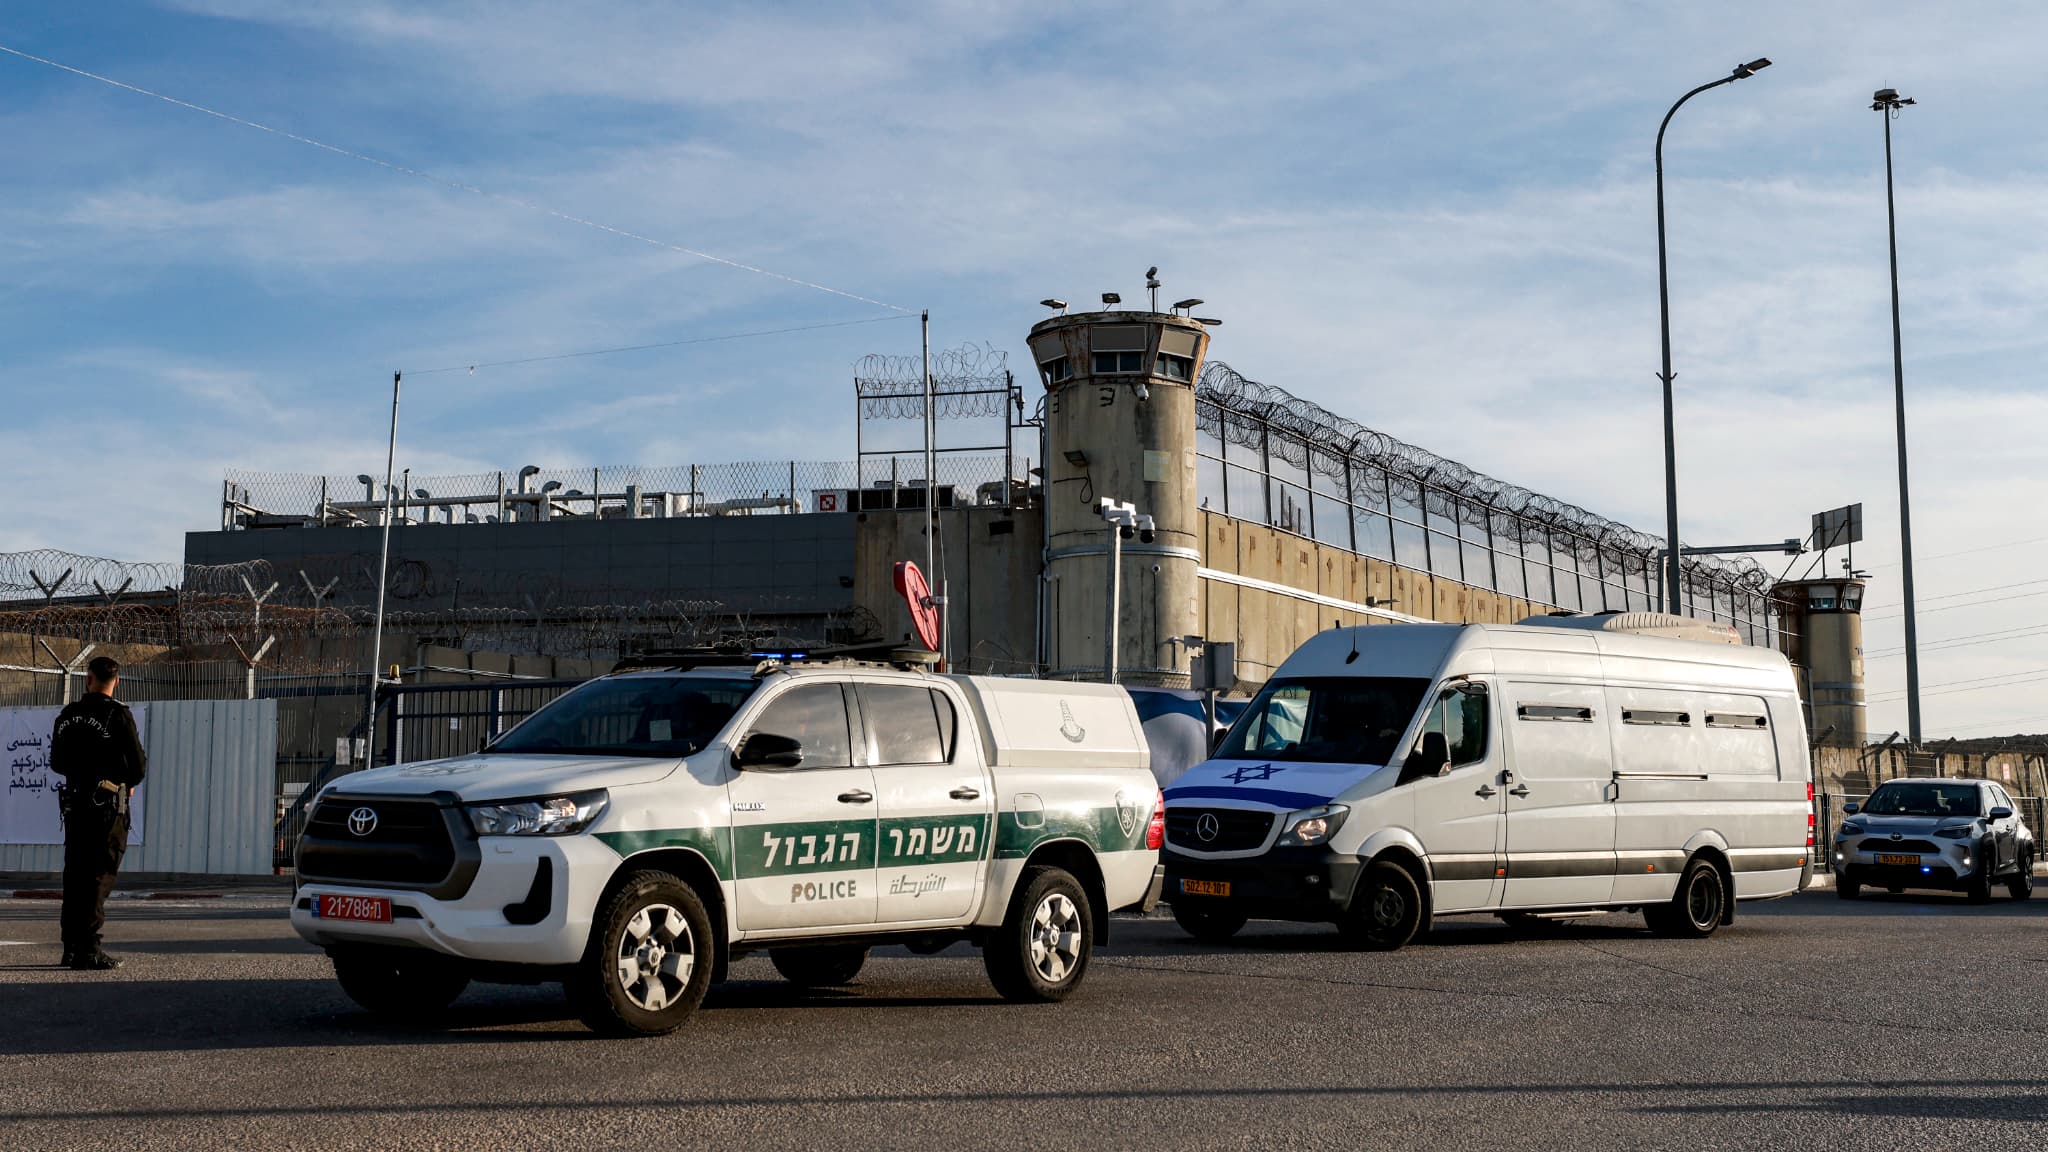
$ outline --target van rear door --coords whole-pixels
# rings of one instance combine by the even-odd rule
[[[1502,724],[1510,755],[1501,781],[1506,790],[1506,878],[1502,907],[1579,906],[1607,902],[1613,895],[1617,823],[1608,792],[1613,778],[1605,695],[1599,686],[1508,681],[1503,684]]]

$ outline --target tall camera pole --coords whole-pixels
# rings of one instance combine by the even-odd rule
[[[1922,736],[1913,563],[1909,494],[1906,416],[1903,375],[1892,151],[1890,124],[1901,108],[1916,103],[1912,98],[1901,98],[1894,89],[1882,89],[1874,94],[1872,109],[1882,112],[1884,127],[1892,329],[1903,580],[1905,645],[1909,742],[1916,747],[1921,744]]]

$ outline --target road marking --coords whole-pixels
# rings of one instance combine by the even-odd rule
[[[0,946],[28,946],[37,942],[10,940],[0,940]]]

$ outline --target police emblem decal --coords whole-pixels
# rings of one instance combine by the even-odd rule
[[[362,837],[370,835],[377,828],[378,820],[376,812],[370,807],[359,807],[351,812],[347,819],[348,830],[355,836]]]
[[[1071,743],[1080,743],[1085,739],[1086,731],[1076,720],[1067,701],[1060,700],[1062,722],[1058,732]]]
[[[1123,834],[1128,837],[1134,834],[1140,821],[1138,802],[1121,789],[1114,796],[1119,826]]]

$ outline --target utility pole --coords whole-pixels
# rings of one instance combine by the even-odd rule
[[[402,373],[394,372],[386,473],[384,481],[384,501],[381,548],[365,715],[365,768],[374,758],[376,700],[380,681],[381,643],[384,620],[393,509],[392,504],[392,478],[395,465],[395,447]]]
[[[1729,75],[1692,89],[1673,104],[1660,124],[1655,143],[1655,167],[1660,318],[1662,357],[1663,424],[1665,448],[1667,535],[1664,578],[1667,609],[1673,615],[1683,615],[1683,597],[1680,562],[1681,550],[1678,522],[1672,356],[1670,334],[1662,147],[1666,129],[1679,108],[1693,97],[1708,90],[1747,77],[1772,64],[1767,57],[1734,68]]]
[[[1895,402],[1903,578],[1904,620],[1909,743],[1916,748],[1922,743],[1916,615],[1909,494],[1906,416],[1903,371],[1892,152],[1890,124],[1901,108],[1916,103],[1912,98],[1901,98],[1893,88],[1876,91],[1872,108],[1881,112],[1884,124],[1892,336],[1895,382]]]

